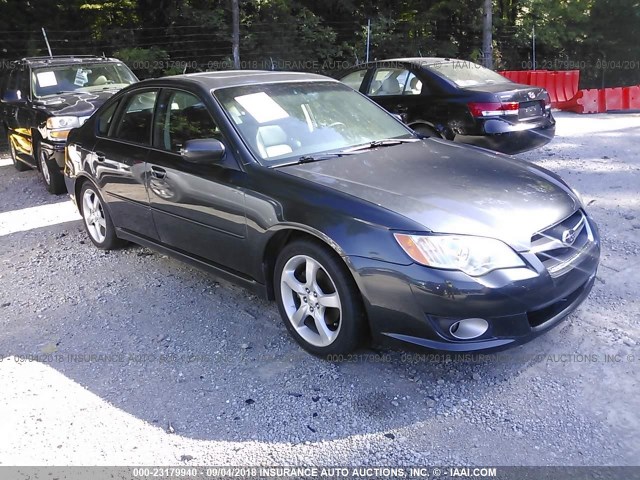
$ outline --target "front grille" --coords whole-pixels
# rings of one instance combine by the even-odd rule
[[[558,277],[568,272],[579,258],[583,254],[589,249],[594,239],[586,217],[582,210],[578,210],[563,221],[536,234],[531,239],[531,250],[543,264],[552,277]]]

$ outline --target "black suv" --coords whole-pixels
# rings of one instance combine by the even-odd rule
[[[51,57],[31,57],[12,62],[4,72],[0,81],[0,123],[5,129],[14,166],[20,171],[30,168],[38,169],[49,192],[58,194],[66,191],[62,170],[64,166],[64,150],[68,133],[73,128],[78,127],[108,98],[122,88],[137,81],[136,77],[126,65],[117,59],[91,56],[55,56]]]

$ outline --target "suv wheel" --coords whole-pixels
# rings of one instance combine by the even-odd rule
[[[358,347],[366,335],[364,310],[358,289],[346,266],[334,252],[314,241],[302,240],[288,244],[281,252],[276,262],[274,282],[277,304],[286,327],[298,343],[306,350],[313,354],[321,356],[349,353]]]
[[[97,248],[108,250],[116,248],[122,245],[123,241],[117,238],[114,225],[99,193],[96,187],[89,183],[85,183],[81,191],[80,200],[81,212],[84,222],[85,228],[91,240]]]
[[[41,146],[39,141],[36,141],[34,150],[43,181],[48,191],[53,194],[61,194],[66,192],[66,187],[64,181],[64,177],[60,169],[55,160],[49,158],[47,154]]]
[[[24,163],[17,158],[17,154],[15,146],[11,138],[11,134],[7,134],[7,139],[9,147],[11,159],[14,166],[16,170],[21,171],[25,171],[29,169],[29,166]]]

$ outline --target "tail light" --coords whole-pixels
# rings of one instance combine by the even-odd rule
[[[503,103],[499,102],[483,102],[485,103],[470,102],[468,106],[473,117],[483,117],[502,116],[514,114],[517,114],[519,109],[519,102],[507,102]]]
[[[543,107],[548,110],[551,109],[551,99],[549,94],[547,93],[549,92],[545,92],[545,96],[543,100]]]

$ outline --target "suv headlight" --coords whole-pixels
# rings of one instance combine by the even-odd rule
[[[483,237],[456,235],[415,235],[395,233],[394,237],[405,252],[417,263],[434,268],[457,270],[461,271],[471,276],[479,276],[499,268],[509,268],[526,266],[521,258],[508,246],[499,240]]]
[[[55,116],[47,118],[46,125],[47,129],[52,130],[69,130],[80,126],[79,118],[75,116]]]

